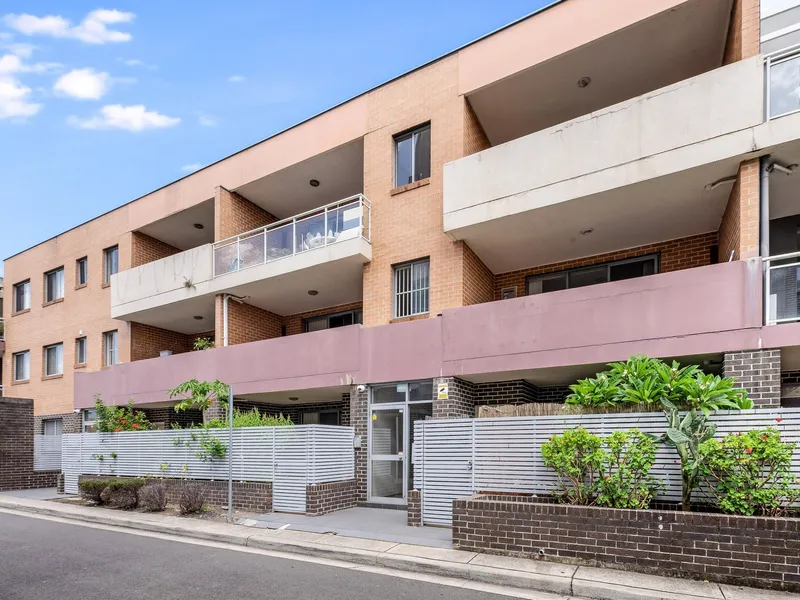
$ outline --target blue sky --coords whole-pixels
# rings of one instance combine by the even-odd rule
[[[410,0],[393,6],[372,0],[230,1],[130,1],[99,5],[79,0],[68,1],[3,0],[0,10],[0,193],[4,216],[0,231],[0,258],[7,257],[182,176],[197,166],[208,164],[470,41],[547,4],[549,0],[458,0]]]

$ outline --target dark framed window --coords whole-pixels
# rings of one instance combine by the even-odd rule
[[[339,410],[333,410],[310,411],[301,413],[301,425],[312,425],[316,424],[321,425],[332,425],[336,426],[340,425],[340,414]]]
[[[104,268],[103,272],[104,274],[103,283],[106,284],[110,283],[111,277],[114,274],[118,273],[119,263],[119,253],[118,246],[112,246],[114,247],[106,248],[103,252]]]
[[[117,345],[118,341],[118,334],[117,330],[107,332],[103,333],[103,366],[109,366],[116,365],[118,361],[118,349]]]
[[[394,186],[399,187],[430,177],[431,165],[431,131],[430,122],[410,131],[394,136],[394,167],[395,177]]]
[[[88,257],[82,257],[76,261],[76,286],[82,286],[88,283]]]
[[[75,365],[85,365],[87,362],[87,337],[80,337],[75,339]]]
[[[338,312],[305,319],[303,324],[305,332],[310,332],[362,323],[362,309],[354,309],[356,310]]]
[[[52,302],[64,298],[64,270],[62,266],[46,273],[44,277],[45,289],[45,302]]]
[[[393,266],[393,318],[399,318],[421,314],[429,313],[430,265],[430,259],[425,259],[399,265]]]
[[[18,312],[30,309],[30,292],[31,294],[30,279],[16,284],[13,287],[14,294],[13,295],[14,306],[13,308],[14,312]]]
[[[44,375],[47,377],[59,375],[63,375],[63,343],[59,343],[44,347]]]
[[[13,354],[13,379],[15,382],[26,381],[30,379],[30,351],[24,351]]]
[[[648,255],[641,257],[610,262],[552,273],[528,277],[526,281],[526,291],[527,295],[533,295],[574,288],[646,276],[658,273],[660,269],[659,255]]]

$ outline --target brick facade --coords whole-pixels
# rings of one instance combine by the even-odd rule
[[[178,354],[192,351],[195,336],[133,322],[131,326],[131,361],[141,360],[159,357],[162,350],[168,350]]]
[[[165,429],[171,429],[171,425],[178,425],[184,428],[190,427],[193,425],[201,425],[203,422],[203,412],[197,409],[190,409],[185,411],[177,412],[171,407],[163,408],[147,408],[139,409],[144,412],[146,417],[151,424],[163,424]]]
[[[34,434],[44,434],[44,420],[62,420],[62,434],[82,433],[82,413],[69,412],[69,413],[56,414],[41,416],[34,416],[33,423]]]
[[[762,408],[781,407],[781,349],[764,349],[741,352],[729,352],[724,354],[723,369],[723,376],[728,377],[734,377],[739,385],[746,390],[756,408]]]
[[[131,267],[135,267],[168,257],[181,252],[181,250],[169,244],[140,232],[134,231],[131,235]]]
[[[294,335],[304,333],[304,320],[310,318],[363,308],[363,303],[360,301],[352,303],[330,307],[283,317],[282,321],[286,335]]]
[[[367,502],[367,477],[368,443],[369,397],[369,390],[358,392],[358,386],[351,386],[350,399],[350,423],[354,430],[355,435],[361,439],[360,447],[354,449],[355,458],[356,490],[356,502]]]
[[[760,190],[760,167],[759,158],[741,163],[719,229],[719,260],[726,263],[732,256],[734,260],[742,260],[759,256]]]
[[[519,404],[537,402],[539,398],[539,388],[533,384],[525,380],[512,380],[510,381],[502,381],[477,384],[474,388],[474,402],[475,406],[486,405]]]
[[[408,490],[407,499],[407,525],[417,527],[422,526],[422,512],[421,491],[417,489]]]
[[[310,516],[317,516],[322,515],[356,506],[356,479],[310,485],[306,486],[306,514]]]
[[[235,192],[230,191],[219,185],[215,191],[215,242],[265,226],[278,220],[275,216]]]
[[[455,549],[536,558],[574,564],[614,568],[669,576],[684,577],[733,584],[795,591],[800,591],[800,563],[797,559],[800,535],[800,519],[737,516],[653,510],[627,510],[542,503],[530,497],[481,495],[453,501],[453,545]]]
[[[239,303],[229,299],[228,304],[228,345],[232,345],[279,337],[282,335],[282,317],[273,313],[245,303]],[[222,301],[220,296],[217,303],[219,307],[218,312],[219,316],[215,338],[221,342],[224,338],[222,320]]]
[[[475,384],[465,380],[453,377],[441,377],[433,380],[433,419],[471,418],[474,417],[474,406]],[[448,398],[440,401],[437,397],[437,384],[444,384],[448,384]]]
[[[34,471],[34,418],[33,401],[29,399],[8,398],[0,397],[0,491],[49,487],[56,487],[58,471]]]
[[[618,260],[640,257],[652,254],[658,254],[660,258],[660,272],[664,273],[708,265],[712,264],[712,250],[718,241],[717,231],[709,233],[621,250],[604,254],[500,274],[495,276],[495,299],[501,299],[501,292],[504,288],[515,287],[517,297],[526,295],[526,277],[558,272],[570,269],[590,266]]]
[[[489,269],[464,241],[462,249],[463,255],[462,269],[463,301],[464,306],[481,303],[490,302],[495,299],[495,276]]]
[[[760,0],[735,0],[733,6],[723,60],[723,64],[727,65],[737,61],[757,55],[760,51]]]
[[[272,512],[272,502],[273,494],[271,482],[249,482],[233,481],[233,509],[257,513],[267,513]],[[166,485],[167,503],[177,504],[180,496],[180,487],[185,482],[198,483],[203,486],[205,494],[205,504],[223,507],[228,505],[228,480],[218,480],[212,481],[208,480],[157,478]],[[80,475],[79,480],[89,479],[108,476]]]

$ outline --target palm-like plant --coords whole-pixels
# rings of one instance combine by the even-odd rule
[[[213,382],[201,381],[193,379],[179,385],[168,392],[170,399],[180,396],[186,396],[177,403],[174,408],[176,412],[180,412],[193,408],[198,408],[201,410],[206,410],[212,405],[215,400],[225,407],[228,405],[224,400],[228,397],[229,389],[228,385],[217,380]]]

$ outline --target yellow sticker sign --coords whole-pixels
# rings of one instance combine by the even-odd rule
[[[442,383],[438,384],[438,388],[437,395],[438,400],[448,400],[448,383]]]

